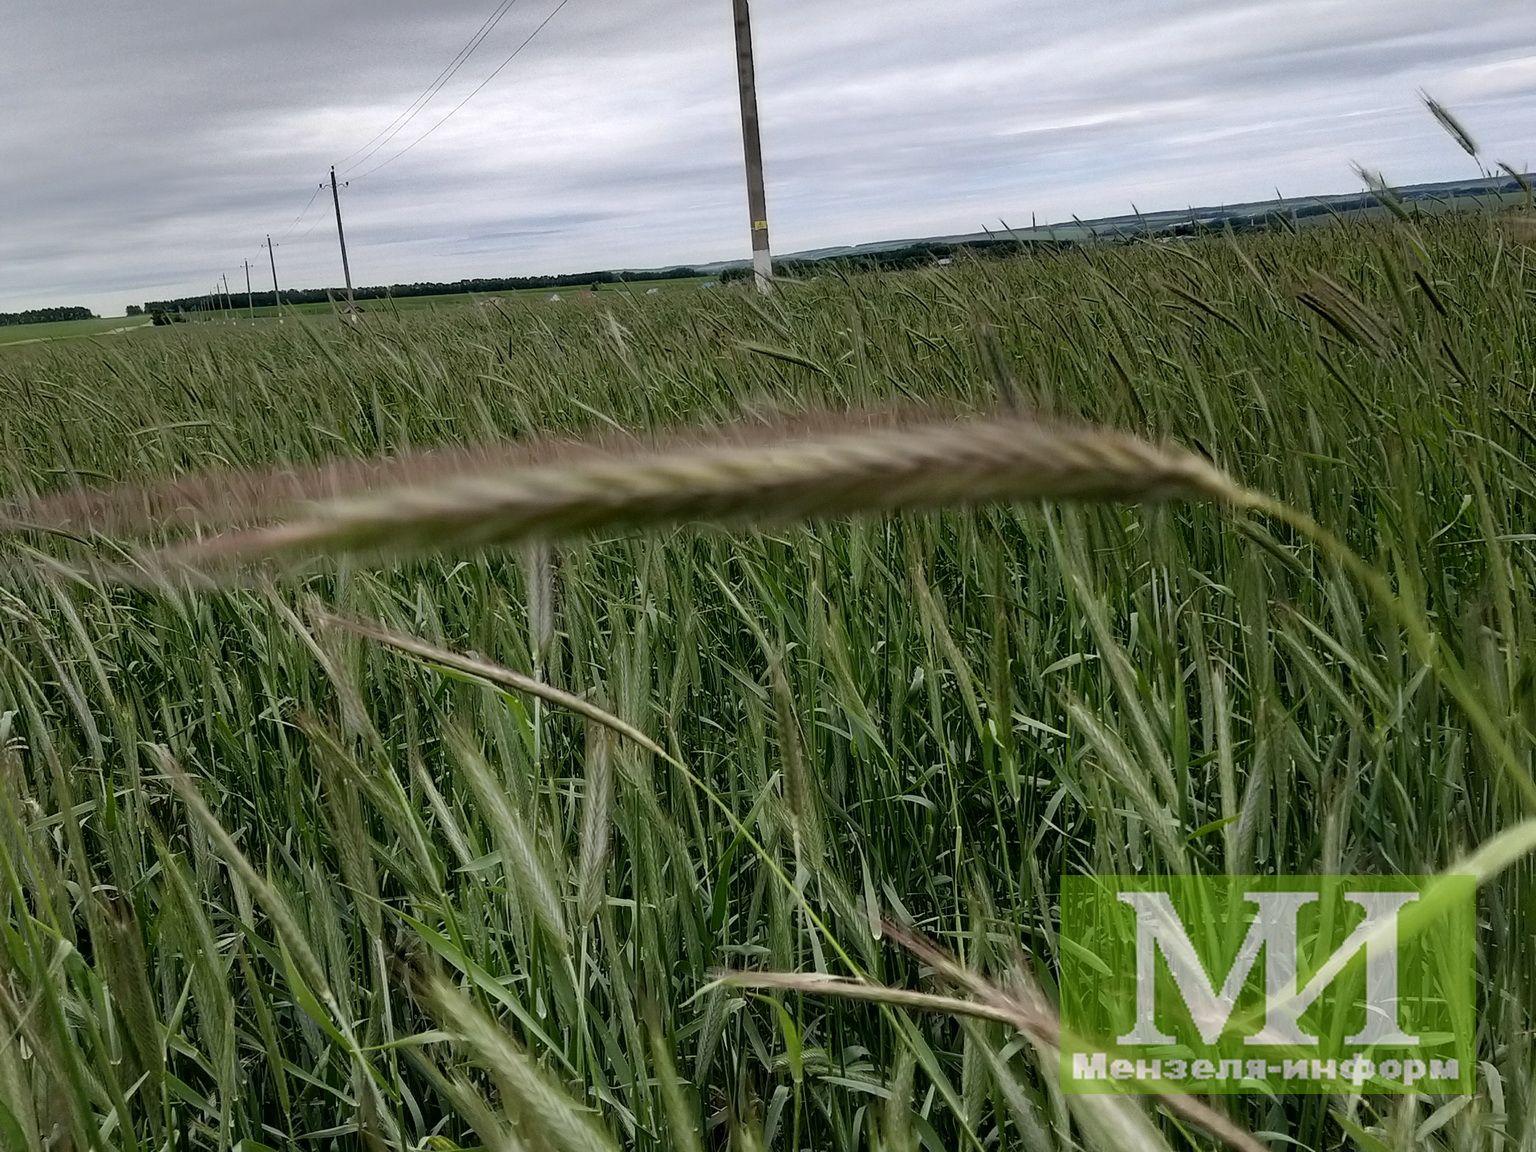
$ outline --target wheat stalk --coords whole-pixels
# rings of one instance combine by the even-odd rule
[[[43,526],[54,532],[133,534],[152,529],[212,527],[218,529],[267,523],[310,502],[342,498],[368,488],[412,482],[424,482],[533,458],[532,450],[515,446],[478,445],[361,459],[336,459],[317,464],[229,470],[191,475],[158,482],[125,484],[106,488],[78,487],[10,504],[0,512],[12,525]]]
[[[687,521],[782,522],[816,517],[1014,500],[1158,500],[1178,497],[1211,499],[1287,522],[1358,577],[1408,634],[1416,655],[1446,683],[1500,767],[1536,812],[1536,780],[1515,755],[1464,673],[1416,614],[1399,599],[1383,577],[1309,517],[1270,496],[1244,489],[1207,461],[1179,448],[1159,447],[1118,432],[1014,416],[956,420],[865,414],[826,418],[819,429],[718,429],[697,440],[641,447],[629,442],[605,451],[588,443],[520,448],[525,468],[500,459],[497,467],[456,475],[476,454],[445,457],[443,477],[314,505],[296,520],[160,549],[129,564],[94,565],[91,575],[122,582],[153,585],[173,573],[208,581],[231,569],[263,561],[296,562],[337,553],[402,555],[551,540],[606,530],[656,528]],[[37,567],[59,562],[37,553]],[[206,490],[218,487],[215,478],[201,481]]]
[[[1479,150],[1470,133],[1451,111],[1427,93],[1421,90],[1420,97],[1427,109],[1440,125],[1465,153],[1474,158],[1478,156]]]
[[[657,528],[689,521],[778,522],[859,513],[983,503],[998,500],[1149,500],[1196,496],[1234,499],[1241,490],[1200,457],[1106,430],[1003,417],[870,427],[867,418],[852,418],[814,434],[783,435],[754,443],[729,435],[691,445],[577,454],[570,459],[523,468],[500,468],[396,487],[313,506],[298,519],[163,549],[150,559],[160,565],[200,572],[264,560],[290,560],[335,553],[402,554],[454,551],[584,535],[597,531]]]
[[[963,996],[936,995],[874,983],[862,978],[847,978],[818,973],[759,972],[723,972],[722,982],[737,987],[788,992],[865,1001],[889,1006],[987,1020],[1011,1026],[1052,1058],[1061,1041],[1062,1026],[1055,1012],[1033,984],[1022,965],[1015,967],[1013,987],[1004,987],[963,966],[920,933],[890,919],[882,921],[883,933],[926,965],[934,976],[963,992]],[[1264,1152],[1264,1146],[1251,1134],[1207,1104],[1176,1091],[1154,1094],[1163,1108],[1200,1128],[1234,1152]]]

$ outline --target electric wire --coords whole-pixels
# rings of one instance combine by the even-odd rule
[[[297,239],[304,239],[311,235],[321,224],[325,222],[325,217],[322,215],[315,220]]]
[[[495,19],[504,14],[514,0],[500,0],[496,8],[454,58],[407,108],[387,125],[367,141],[336,162],[339,168],[367,149],[392,129],[398,123],[430,92],[442,81],[450,69],[465,56],[471,45],[477,42]]]
[[[501,0],[497,7],[449,64],[406,109],[379,133],[346,157],[340,163],[359,156],[342,174],[360,166],[392,140],[425,108],[468,61],[519,0]],[[450,120],[481,92],[536,40],[571,0],[562,0],[502,62],[445,115],[402,149],[353,179],[367,178],[407,154]],[[324,182],[317,184],[301,212],[272,243],[275,248],[280,240],[288,239],[311,212],[325,186]],[[304,239],[311,235],[323,220],[321,216],[298,237]],[[267,245],[261,245],[260,254],[267,255]]]
[[[368,150],[351,168],[356,167],[379,150],[415,117],[456,73],[519,0],[500,0],[497,7],[465,45],[417,98],[383,130],[343,159],[341,163]],[[309,214],[325,185],[323,182],[316,185],[303,209],[279,236],[278,240],[289,239]],[[309,227],[300,238],[306,238],[314,232],[318,222]]]
[[[519,0],[502,0],[498,6],[450,63],[416,99],[382,131],[369,141],[338,163],[343,175],[360,167],[398,136],[427,106],[457,74],[516,4]],[[346,163],[354,157],[358,157],[353,163]]]
[[[285,231],[279,235],[278,240],[288,238],[309,213],[324,186],[323,182],[317,185],[301,213],[293,220]]]
[[[570,0],[561,1],[514,51],[455,107],[407,146],[372,168],[354,178],[360,180],[369,177],[408,153],[439,129],[487,86],[531,44],[560,12],[569,4]]]

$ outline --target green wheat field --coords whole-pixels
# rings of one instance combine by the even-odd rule
[[[0,350],[4,581],[0,597],[0,1147],[20,1149],[822,1149],[1511,1149],[1536,1147],[1536,761],[1536,234],[1503,213],[1108,246],[902,273],[784,282],[778,292],[603,293],[559,307],[510,297],[500,307],[173,328]],[[1090,1098],[1062,1092],[1054,1050],[1058,889],[1065,874],[1471,873],[1479,878],[1475,1094],[1461,1097]]]

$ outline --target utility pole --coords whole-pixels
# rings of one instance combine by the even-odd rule
[[[269,253],[274,289],[274,296],[275,308],[279,322],[283,322],[280,293],[275,265],[275,247],[268,233],[265,245]]]
[[[250,269],[250,264],[248,259],[244,261],[245,274],[247,285],[248,307],[250,318],[254,323],[255,317],[253,295],[251,284]]]
[[[221,273],[221,278],[223,285],[223,301],[226,314],[225,319],[230,321],[233,308],[232,301],[227,280],[227,274]]]
[[[345,238],[339,202],[339,193],[335,169],[332,165],[330,175],[342,261],[347,292],[348,311],[351,322],[355,324],[357,320],[352,282],[349,265]]]
[[[734,4],[739,86],[753,253],[754,277],[758,290],[766,295],[772,290],[773,269],[767,211],[751,31],[748,0],[733,0]]]

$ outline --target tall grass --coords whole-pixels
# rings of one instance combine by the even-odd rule
[[[1535,331],[1531,250],[1494,220],[1459,220],[1092,250],[905,274],[791,283],[769,301],[732,293],[596,299],[256,330],[161,330],[110,343],[12,350],[0,357],[0,483],[9,499],[11,580],[0,596],[0,841],[0,1146],[82,1148],[1162,1148],[1257,1140],[1276,1147],[1494,1149],[1536,1145],[1531,1049],[1536,888],[1517,846],[1491,864],[1480,910],[1478,1091],[1472,1098],[1245,1098],[1205,1110],[1063,1096],[1050,1057],[1049,1020],[1056,972],[1055,878],[1071,872],[1438,872],[1531,816]],[[523,535],[482,529],[508,502],[478,504],[453,538],[400,528],[401,498],[311,506],[302,500],[410,480],[464,508],[464,471],[490,469],[504,498],[580,458],[536,453],[537,466],[489,467],[516,442],[730,426],[737,444],[831,412],[925,408],[984,422],[1003,405],[1195,451],[1255,502],[1040,504],[1043,488],[987,488],[978,507],[847,515],[910,502],[873,487],[857,498],[771,507],[728,533],[587,515],[584,536],[540,550],[468,547]],[[272,520],[309,526],[289,543],[340,554],[316,571],[206,590],[83,579],[73,566],[84,546],[116,568],[142,562],[133,540],[176,538],[184,560],[229,524],[268,552]],[[928,991],[992,1008],[963,1018],[923,1010]],[[748,987],[714,979],[727,969],[801,974]],[[336,457],[397,463],[307,469]]]

